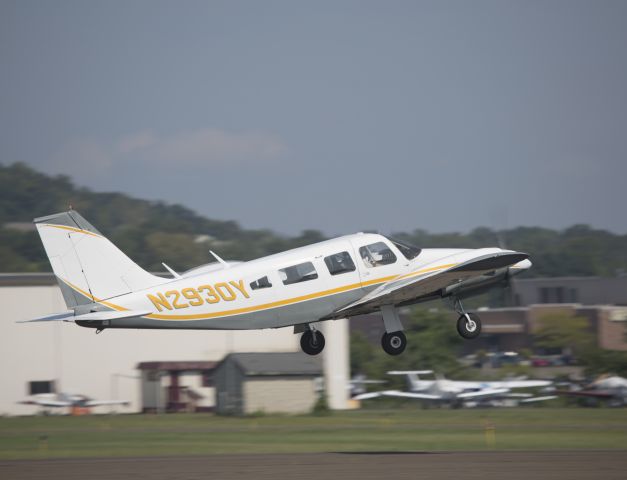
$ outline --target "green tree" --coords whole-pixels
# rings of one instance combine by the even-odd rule
[[[591,332],[588,320],[584,317],[580,317],[565,313],[553,313],[541,317],[539,320],[539,326],[533,334],[535,346],[550,350],[568,350],[577,356],[582,354],[593,346],[595,342],[595,335]]]
[[[294,238],[280,235],[268,230],[245,230],[233,221],[222,221],[206,218],[183,206],[136,199],[120,193],[110,192],[101,193],[78,187],[67,176],[50,176],[36,171],[25,164],[16,163],[8,166],[0,164],[0,242],[3,246],[0,271],[50,271],[36,232],[16,232],[3,226],[10,222],[30,222],[33,218],[65,210],[71,205],[145,269],[161,269],[160,262],[169,259],[160,248],[163,243],[161,239],[148,241],[152,234],[187,235],[189,239],[201,234],[212,238],[210,247],[227,260],[247,260],[324,240],[326,236],[317,230],[306,230]],[[393,234],[398,238],[423,248],[438,247],[474,247],[497,246],[499,236],[505,240],[509,248],[530,253],[534,266],[525,276],[601,275],[610,276],[627,270],[627,235],[619,235],[582,225],[576,225],[562,231],[533,227],[521,227],[499,232],[481,226],[468,233],[429,233],[423,230]],[[201,256],[198,248],[190,246],[186,250],[175,252],[176,264],[183,268],[194,266],[196,261],[208,258],[205,251]],[[502,302],[496,293],[482,304]],[[199,248],[204,248],[210,244],[200,244]]]
[[[596,342],[596,336],[591,330],[588,320],[584,317],[579,317],[563,313],[561,314],[553,314],[545,316],[540,319],[541,324],[534,334],[534,345],[544,348],[567,350],[571,351],[580,365],[584,366],[587,375],[596,375],[606,373],[611,373],[627,377],[627,352],[606,350],[599,348]]]

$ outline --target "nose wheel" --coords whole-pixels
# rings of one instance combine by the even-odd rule
[[[300,342],[301,348],[306,354],[314,356],[317,355],[323,351],[325,344],[325,339],[323,334],[317,330],[309,329],[304,332],[301,337]]]
[[[388,354],[394,356],[401,354],[406,348],[407,342],[405,334],[401,330],[396,332],[386,333],[382,336],[381,343],[383,350]]]
[[[460,336],[466,339],[474,339],[480,334],[481,330],[481,321],[478,315],[474,313],[464,313],[458,318],[457,323],[457,330]]]
[[[474,313],[467,313],[464,309],[461,300],[454,298],[453,301],[453,307],[460,315],[457,321],[457,330],[460,336],[465,339],[475,339],[481,332],[481,321],[478,315]]]

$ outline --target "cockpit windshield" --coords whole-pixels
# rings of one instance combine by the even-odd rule
[[[407,260],[411,260],[417,257],[421,253],[421,249],[412,245],[400,241],[389,237],[386,237],[405,257]]]

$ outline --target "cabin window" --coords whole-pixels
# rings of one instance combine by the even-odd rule
[[[251,290],[255,290],[272,287],[272,285],[267,276],[264,276],[250,283]]]
[[[284,285],[292,284],[312,280],[318,278],[318,275],[313,264],[310,262],[306,262],[300,264],[282,269],[279,270],[279,274]]]
[[[404,255],[407,260],[412,260],[418,256],[421,252],[421,249],[410,244],[402,242],[398,240],[389,237],[385,237]]]
[[[359,252],[365,265],[369,268],[381,266],[395,263],[397,259],[395,255],[387,245],[382,242],[379,242],[359,248]]]
[[[336,275],[353,271],[356,269],[355,265],[349,253],[345,251],[325,257],[324,260],[331,275]]]

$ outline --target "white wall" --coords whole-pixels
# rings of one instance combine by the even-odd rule
[[[217,361],[230,351],[298,351],[299,336],[293,334],[292,328],[256,331],[218,331],[106,330],[97,336],[94,330],[80,327],[72,323],[51,322],[47,323],[16,324],[16,320],[22,320],[67,310],[57,286],[39,286],[35,287],[0,287],[0,414],[32,414],[38,411],[37,407],[15,404],[27,395],[27,383],[33,380],[51,380],[60,376],[61,391],[84,394],[99,399],[112,399],[112,377],[113,373],[140,376],[135,368],[140,361],[204,360]],[[117,378],[118,398],[131,401],[131,407],[117,407],[122,411],[140,411],[140,387],[139,380]],[[94,411],[107,412],[110,407],[100,407]]]

